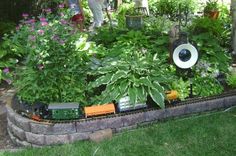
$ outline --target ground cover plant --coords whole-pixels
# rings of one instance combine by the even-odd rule
[[[152,4],[156,3],[162,5],[153,5],[150,9],[151,13],[149,17],[145,17],[143,29],[137,30],[131,30],[126,28],[124,16],[134,5],[130,3],[126,3],[122,4],[116,13],[111,15],[117,25],[111,29],[110,26],[105,26],[94,33],[89,33],[76,31],[70,21],[70,11],[62,4],[57,4],[61,1],[54,1],[58,6],[54,9],[44,8],[41,14],[37,17],[32,17],[27,14],[23,14],[23,19],[15,31],[5,36],[1,46],[0,60],[4,60],[4,65],[0,64],[0,79],[4,79],[13,82],[18,91],[18,97],[22,100],[27,101],[30,105],[38,101],[48,104],[52,102],[77,102],[83,105],[101,104],[107,102],[116,101],[125,96],[130,96],[130,103],[143,102],[147,102],[147,97],[151,97],[159,107],[164,108],[165,95],[165,91],[174,89],[178,91],[180,100],[188,99],[190,82],[187,72],[180,73],[176,66],[171,62],[169,30],[175,23],[177,17],[176,12],[181,5],[191,10],[188,13],[194,12],[195,1],[167,1],[158,0],[149,2]],[[183,30],[187,32],[190,42],[196,46],[200,54],[200,58],[196,65],[192,68],[193,76],[193,90],[194,96],[199,96],[203,97],[207,96],[218,95],[224,91],[224,87],[219,80],[219,76],[228,74],[231,61],[229,45],[230,41],[230,16],[225,7],[221,7],[222,12],[219,18],[214,20],[204,16],[193,17],[186,27]],[[228,77],[228,84],[233,85],[233,79]],[[89,7],[85,4],[85,10]],[[87,9],[86,15],[90,13]],[[176,4],[175,6],[169,4]]]
[[[158,155],[174,155],[178,156],[187,155],[207,155],[222,156],[235,155],[236,151],[236,147],[235,143],[236,137],[235,130],[236,132],[236,109],[235,107],[231,109],[223,110],[218,112],[206,113],[199,115],[194,115],[189,117],[166,121],[167,122],[160,122],[144,128],[141,127],[131,131],[126,131],[116,135],[111,139],[100,142],[99,144],[87,141],[57,146],[40,148],[36,148],[24,149],[15,153],[0,153],[1,156],[38,156],[42,155],[49,156],[60,156],[64,155],[79,156],[89,156],[93,155],[98,156],[122,156],[127,155],[131,156],[136,155],[141,156],[145,155],[149,156]]]

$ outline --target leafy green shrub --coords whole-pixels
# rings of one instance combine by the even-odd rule
[[[18,91],[18,96],[23,100],[33,103],[39,101],[46,103],[55,102],[78,102],[85,105],[86,93],[87,63],[89,60],[89,56],[93,49],[93,44],[88,42],[87,41],[87,35],[75,31],[73,26],[68,22],[69,16],[61,12],[59,16],[54,16],[49,12],[40,16],[39,20],[31,19],[26,15],[19,28],[19,29],[13,37],[12,43],[17,45],[17,48],[24,50],[25,54],[24,67],[17,68],[16,74],[17,78],[15,85]],[[60,11],[66,11],[65,9]]]

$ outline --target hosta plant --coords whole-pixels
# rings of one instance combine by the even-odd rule
[[[116,52],[120,54],[116,57],[104,59],[100,67],[98,67],[93,75],[97,76],[97,79],[93,82],[89,83],[92,88],[96,88],[102,85],[106,86],[104,92],[103,90],[100,96],[100,103],[105,103],[114,100],[118,101],[121,97],[130,96],[130,103],[135,105],[135,103],[140,102],[146,102],[148,94],[152,98],[155,103],[162,108],[165,108],[164,101],[165,97],[163,84],[165,84],[171,80],[171,76],[169,76],[168,67],[159,59],[157,55],[145,54],[132,47],[117,50],[116,48]]]

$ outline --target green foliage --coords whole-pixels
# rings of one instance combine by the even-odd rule
[[[162,33],[166,33],[167,34],[170,29],[170,28],[172,24],[172,22],[170,20],[165,17],[161,16],[153,16],[151,15],[147,18],[145,18],[145,31]]]
[[[128,10],[131,10],[129,9],[134,8],[134,3],[122,3],[119,7],[117,11],[116,18],[118,22],[118,27],[121,28],[126,28],[126,23],[125,16]]]
[[[228,38],[224,35],[225,29],[220,20],[213,20],[207,17],[201,17],[194,20],[193,20],[192,24],[190,27],[190,38],[197,46],[199,52],[200,52],[201,56],[201,60],[209,63],[212,68],[217,69],[221,72],[225,73],[228,72],[228,69],[231,58],[227,50],[223,45],[224,42],[228,40]]]
[[[197,95],[203,97],[211,96],[221,94],[223,91],[224,90],[222,85],[214,78],[208,77],[195,77],[193,81],[193,89],[194,95]]]
[[[209,0],[206,2],[206,6],[204,8],[204,13],[208,13],[212,11],[218,11],[219,6],[218,5],[218,0]]]
[[[10,31],[14,30],[16,25],[14,22],[10,22],[9,20],[9,22],[5,21],[0,21],[0,37],[1,37],[6,33],[10,33]]]
[[[229,73],[231,74],[227,74],[227,81],[226,81],[228,85],[234,88],[236,88],[236,74],[234,73]]]
[[[196,6],[196,1],[192,0],[151,0],[149,4],[150,8],[150,13],[151,11],[154,16],[160,15],[158,16],[167,16],[168,18],[172,20],[177,21],[178,15],[179,6],[181,6],[182,9],[181,10],[184,8],[186,8],[190,11],[188,12],[194,12],[196,10],[197,4]]]
[[[172,82],[171,87],[172,89],[177,91],[178,92],[178,96],[180,100],[182,100],[186,99],[189,95],[190,91],[189,90],[190,86],[190,82],[189,81],[185,81],[181,78]]]

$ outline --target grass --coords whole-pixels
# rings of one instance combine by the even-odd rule
[[[0,156],[4,155],[5,156],[232,156],[236,155],[236,109],[235,107],[226,111],[222,111],[200,114],[202,115],[193,115],[189,117],[175,119],[157,123],[149,126],[139,128],[131,131],[127,131],[116,135],[110,140],[105,140],[99,144],[87,141],[77,142],[73,144],[69,144],[42,148],[30,148],[14,153],[4,152],[6,153],[0,153]]]

